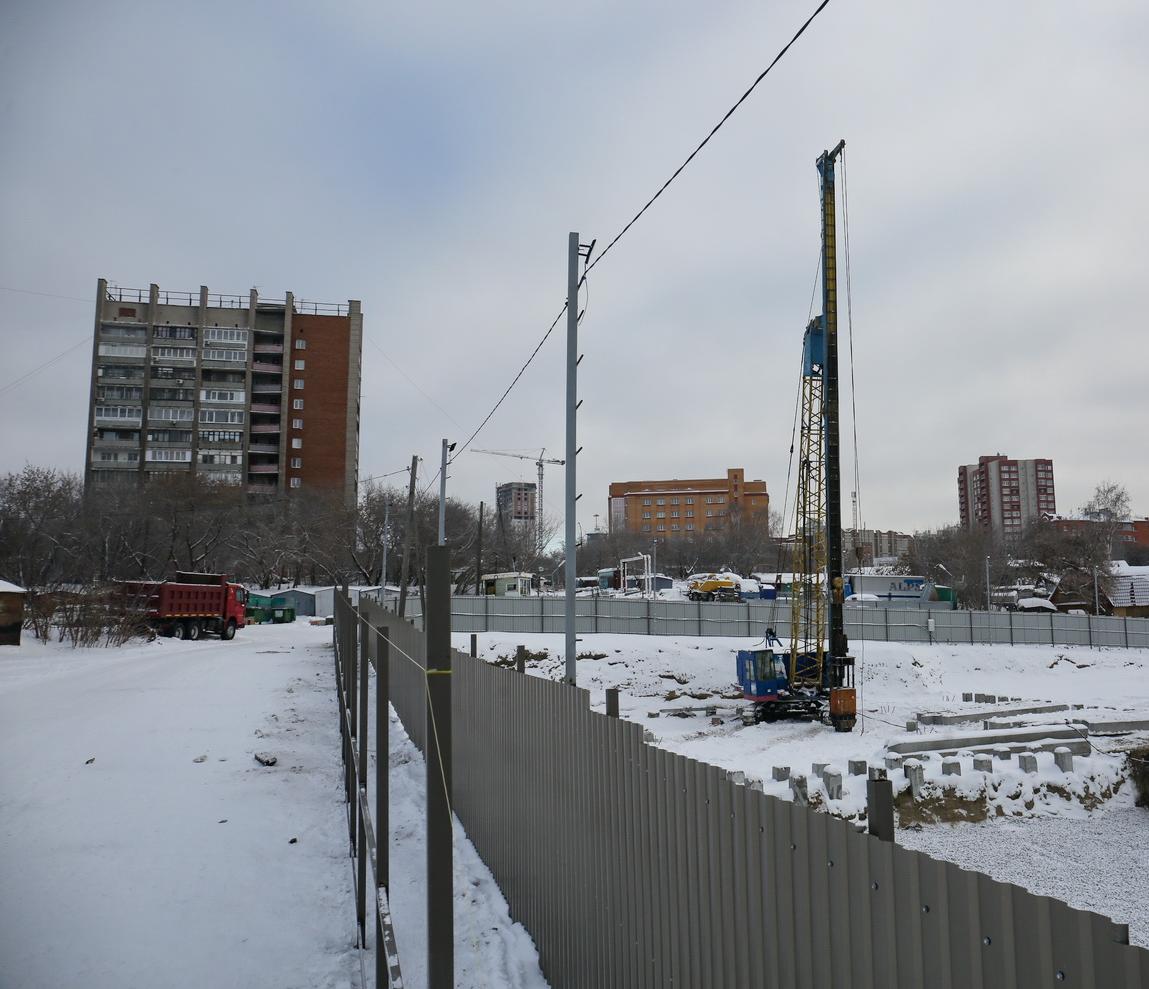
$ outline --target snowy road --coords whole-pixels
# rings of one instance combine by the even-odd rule
[[[41,987],[342,987],[358,981],[350,868],[348,864],[328,629],[268,626],[245,629],[230,643],[212,639],[193,643],[166,640],[114,650],[46,647],[33,643],[0,652],[0,931],[0,986]],[[256,751],[276,754],[279,764],[265,769],[253,760]]]

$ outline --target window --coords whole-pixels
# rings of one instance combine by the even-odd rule
[[[190,463],[191,459],[191,451],[184,449],[148,449],[145,460],[153,462],[179,462]]]
[[[143,358],[146,354],[146,347],[142,345],[124,344],[110,344],[100,343],[98,349],[98,356],[109,356]]]
[[[195,349],[188,347],[155,346],[152,351],[153,360],[182,360],[193,361],[195,358]]]
[[[291,459],[290,466],[294,469],[298,469],[302,468],[302,457],[293,457]]]
[[[692,509],[688,509],[685,514],[687,518],[691,518],[694,516],[694,512]]]
[[[205,360],[233,362],[243,362],[247,359],[245,350],[205,348],[203,356]]]
[[[651,517],[651,513],[649,512],[644,512],[643,515],[643,519],[650,519]]]
[[[242,442],[243,435],[240,431],[222,430],[201,430],[199,433],[199,439],[201,443],[238,443]]]
[[[714,514],[713,510],[707,508],[706,512],[706,516],[707,518],[711,518],[715,515]]]
[[[671,527],[672,531],[679,531],[680,527],[678,523],[672,523]]]
[[[304,387],[304,379],[300,378],[294,378],[293,381],[293,388],[297,390],[302,390]]]
[[[673,520],[674,519],[679,517],[679,511],[675,510],[671,510],[670,516]]]
[[[643,506],[651,506],[652,504],[652,499],[646,497],[643,501]]]
[[[215,450],[201,450],[199,453],[199,459],[201,464],[222,465],[240,465],[242,462],[242,457],[238,451]]]
[[[104,400],[137,400],[141,399],[143,390],[141,386],[100,386],[97,390],[97,398]]]
[[[301,371],[305,370],[305,359],[296,359],[294,362],[294,370]]]
[[[649,524],[644,524],[642,527],[642,531],[645,532],[650,532],[651,530],[651,525]]]
[[[659,519],[663,519],[667,516],[665,512],[657,512],[655,516]]]
[[[300,350],[305,350],[307,346],[307,341],[301,338],[297,338],[294,343],[295,349]]]
[[[657,531],[660,532],[664,532],[665,530],[665,525],[660,523],[657,527]]]
[[[298,437],[294,437],[291,441],[291,445],[293,449],[301,449],[302,445],[302,438]]]
[[[241,390],[230,390],[205,388],[201,390],[201,401],[233,403],[243,403],[245,400],[245,392]]]
[[[186,407],[166,407],[152,405],[148,411],[148,420],[154,420],[175,422],[186,421],[190,422],[193,417],[193,409]]]
[[[670,499],[670,505],[675,506],[679,504],[679,499],[676,497]]]
[[[172,326],[157,326],[154,331],[154,338],[161,339],[194,340],[196,336],[195,328],[191,326]]]
[[[291,424],[293,429],[303,429],[303,418],[293,418]]]
[[[690,505],[694,504],[694,500],[693,497],[688,497],[686,498],[685,499],[685,504]]]
[[[237,410],[209,409],[201,409],[199,415],[199,423],[243,424],[245,420],[245,413]]]
[[[149,443],[153,442],[158,443],[190,443],[192,438],[192,434],[190,430],[172,429],[159,429],[147,431],[147,439]]]
[[[298,477],[291,477],[289,482],[291,488],[299,488],[301,485],[301,479]]]
[[[661,498],[659,498],[656,502],[658,506],[664,506],[665,504],[665,499]]]
[[[689,531],[694,529],[694,525],[692,522],[688,522],[687,524],[686,522],[686,529]]]
[[[293,400],[292,406],[294,410],[301,411],[304,409],[304,401],[301,397]]]
[[[222,343],[237,343],[246,345],[248,338],[248,331],[244,329],[223,327],[205,328],[203,340]]]

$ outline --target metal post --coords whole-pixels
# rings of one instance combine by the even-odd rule
[[[425,755],[427,812],[427,897],[428,989],[454,989],[454,927],[452,827],[450,797],[452,790],[451,733],[451,697],[450,580],[449,551],[444,545],[427,549],[426,564],[427,579],[425,616],[427,696],[426,706]]]
[[[470,656],[473,658],[477,658],[477,634],[473,633],[470,636]]]
[[[579,233],[571,232],[568,236],[567,356],[566,387],[565,540],[565,679],[573,686],[577,680],[575,592],[577,581],[576,554],[576,441],[578,337],[578,289]]]
[[[389,629],[380,627],[376,632],[375,664],[376,672],[376,752],[375,797],[376,880],[379,888],[389,891],[389,790],[388,785],[389,755],[389,721],[388,708],[389,682]],[[376,908],[375,913],[376,987],[387,986],[387,953],[383,949],[385,935],[381,916]]]
[[[516,646],[515,662],[516,673],[525,674],[525,661],[526,647],[522,645]]]
[[[439,511],[438,520],[438,545],[445,546],[445,521],[446,499],[446,487],[448,456],[448,440],[443,437],[442,442],[440,479]]]
[[[476,574],[475,591],[476,595],[482,594],[482,546],[484,504],[481,500],[479,507],[477,536],[476,541]]]
[[[868,831],[880,840],[894,842],[894,823],[892,782],[888,779],[869,778],[867,782],[867,809]]]
[[[1097,567],[1094,565],[1093,570],[1094,596],[1095,600],[1095,615],[1099,614],[1099,595],[1098,580]]]
[[[617,719],[619,716],[619,688],[607,688],[605,697],[606,715]]]
[[[382,545],[382,561],[381,574],[382,594],[380,598],[380,603],[386,606],[386,597],[389,531],[390,499],[385,499],[385,514]]]

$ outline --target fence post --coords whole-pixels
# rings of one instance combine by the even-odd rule
[[[358,705],[358,763],[356,777],[357,788],[355,810],[358,831],[357,846],[358,853],[356,902],[360,944],[360,948],[366,948],[366,912],[367,864],[368,850],[365,835],[366,830],[363,816],[366,812],[368,761],[368,713],[369,691],[368,675],[370,642],[367,625],[363,622],[361,610],[356,608],[355,614],[356,620],[355,629],[360,659],[358,669],[359,674],[357,691]]]
[[[427,549],[426,611],[424,618],[427,681],[425,758],[427,815],[427,899],[428,989],[452,989],[454,982],[453,945],[454,941],[453,862],[451,804],[452,782],[451,742],[451,692],[450,583],[449,550],[446,546],[434,546]]]
[[[545,599],[540,595],[538,599],[540,607],[540,618],[539,629],[540,633],[545,633]],[[576,609],[576,625],[577,623],[577,607]]]
[[[969,625],[970,645],[974,644],[974,626],[973,611],[972,608],[969,612]]]
[[[599,632],[599,597],[596,593],[592,598],[594,606],[594,630],[596,634]]]
[[[376,671],[376,758],[375,791],[376,883],[389,894],[389,716],[388,712],[389,692],[389,627],[376,629],[375,665]],[[384,943],[385,937],[382,918],[378,909],[375,909],[376,988],[387,986],[387,954]]]
[[[489,595],[484,594],[483,600],[484,602],[484,627],[483,632],[488,633],[491,631],[489,623],[489,610],[490,606],[489,601]]]
[[[1050,615],[1050,621],[1051,645],[1056,645],[1056,636],[1054,622],[1054,615],[1052,612]]]
[[[1092,615],[1087,614],[1088,644],[1090,649],[1092,649],[1094,645],[1093,639],[1092,620]],[[1127,643],[1127,634],[1126,636],[1126,645]]]
[[[515,662],[516,673],[525,674],[525,658],[526,648],[522,645],[516,646]]]
[[[648,597],[646,600],[646,633],[649,637],[651,633],[651,601]]]
[[[473,633],[470,636],[470,656],[473,658],[477,658],[477,634]]]
[[[606,715],[617,719],[619,716],[619,688],[606,688]]]
[[[752,615],[750,602],[748,601],[745,603],[746,613],[747,636],[753,636],[752,623]]]
[[[878,779],[871,776],[867,781],[867,809],[868,831],[880,840],[894,842],[894,826],[892,782],[887,778]]]
[[[1128,615],[1123,616],[1123,621],[1125,644],[1125,648],[1129,648]]]
[[[1009,619],[1009,624],[1010,644],[1011,646],[1015,645],[1014,638],[1014,633],[1013,612],[1007,612]]]
[[[884,614],[885,636],[885,642],[890,642],[889,619],[889,607],[883,608]]]
[[[700,600],[696,602],[697,616],[697,634],[700,638],[702,635],[702,615],[701,611],[702,605]]]

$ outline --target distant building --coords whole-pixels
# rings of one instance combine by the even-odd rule
[[[1114,559],[1122,559],[1133,547],[1149,551],[1149,517],[1123,519],[1115,524],[1110,550]],[[1064,517],[1059,515],[1046,513],[1044,517],[1055,527],[1064,532],[1082,532],[1102,523],[1101,518],[1079,517]]]
[[[281,494],[299,490],[336,492],[350,506],[357,498],[362,330],[360,303],[321,304],[297,302],[289,292],[280,300],[262,300],[254,289],[246,296],[212,295],[202,285],[198,293],[110,287],[100,278],[96,299],[85,481],[88,486],[191,474],[244,488],[253,494]]]
[[[746,481],[742,468],[730,468],[724,478],[675,480],[644,480],[611,483],[609,487],[609,531],[613,533],[628,532],[670,538],[692,535],[724,528],[734,524],[768,526],[769,498],[765,481],[759,480]]]
[[[1019,535],[1029,521],[1045,513],[1054,513],[1056,509],[1053,464],[1051,459],[1014,460],[1000,454],[980,457],[977,465],[960,466],[958,472],[958,487],[961,524],[966,529],[985,528],[1000,536],[1011,537]]]
[[[865,529],[843,529],[843,564],[848,569],[858,566],[873,566],[877,560],[895,560],[909,552],[914,538],[910,535],[892,530],[888,531]],[[859,561],[859,549],[862,553]]]
[[[504,524],[517,523],[535,524],[536,518],[536,483],[516,481],[496,485],[496,501],[498,516]]]

